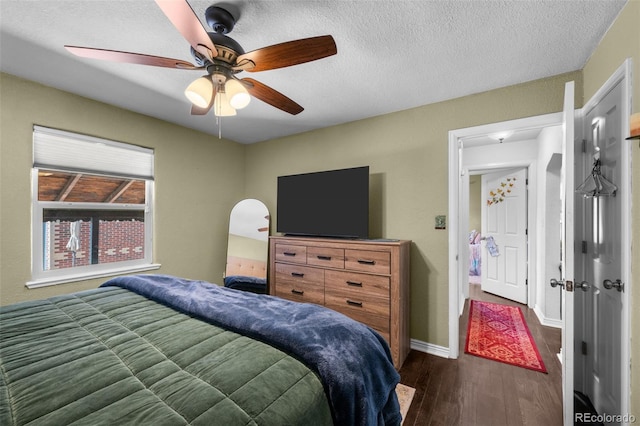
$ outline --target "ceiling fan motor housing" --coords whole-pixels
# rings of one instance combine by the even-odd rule
[[[213,60],[214,63],[219,61],[231,65],[233,64],[238,56],[245,53],[241,45],[231,38],[222,34],[209,32],[208,34],[211,40],[216,47],[218,55]],[[190,50],[196,64],[200,66],[205,66],[212,61],[211,60],[191,47]]]

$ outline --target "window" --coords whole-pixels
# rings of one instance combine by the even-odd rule
[[[30,288],[129,272],[155,269],[160,266],[152,264],[152,246],[154,154],[152,149],[46,128],[34,125],[33,142],[32,198],[33,202],[32,225],[32,280],[26,284]]]

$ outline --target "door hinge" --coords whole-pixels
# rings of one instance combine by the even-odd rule
[[[586,149],[587,141],[586,139],[582,139],[582,144],[581,151],[582,153],[586,153],[587,151]]]
[[[528,286],[528,279],[525,279],[525,286]]]
[[[585,240],[581,241],[581,252],[582,254],[586,254],[588,251],[588,245],[587,241],[583,241]]]
[[[581,353],[582,355],[586,355],[588,354],[587,347],[587,342],[583,341],[581,343]]]

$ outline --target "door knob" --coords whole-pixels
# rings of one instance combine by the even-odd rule
[[[555,288],[559,286],[562,288],[564,288],[564,280],[558,281],[557,279],[553,278],[551,280],[550,278],[550,283],[551,287]]]
[[[615,280],[617,281],[612,281],[606,278],[603,282],[603,286],[607,289],[609,290],[613,288],[616,288],[618,292],[622,292],[624,288],[624,285],[620,279]]]
[[[585,292],[587,292],[589,290],[590,286],[587,281],[581,281],[583,282],[576,283],[575,286],[576,289],[581,289]]]

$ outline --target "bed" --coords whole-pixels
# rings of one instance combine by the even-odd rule
[[[115,424],[156,425],[324,425],[399,425],[401,420],[395,388],[400,378],[393,366],[387,345],[379,335],[367,327],[338,313],[319,306],[286,301],[273,297],[229,289],[208,283],[161,275],[138,275],[114,278],[97,289],[2,307],[0,313],[0,425],[74,424],[81,425]]]

